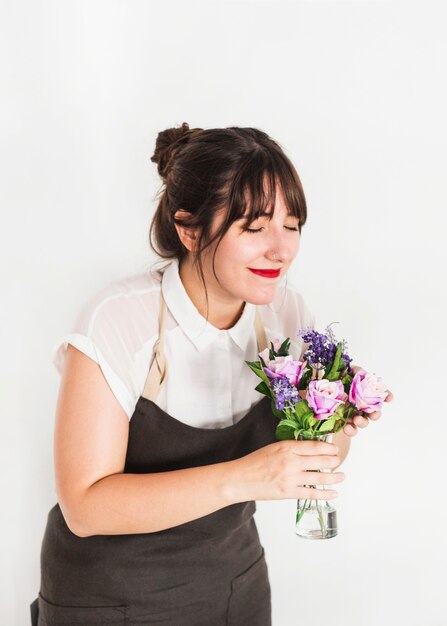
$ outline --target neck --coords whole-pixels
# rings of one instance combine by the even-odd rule
[[[233,299],[229,300],[228,295],[223,292],[218,283],[209,279],[204,268],[205,279],[208,295],[208,312],[205,290],[200,276],[197,271],[193,268],[191,260],[188,256],[187,258],[183,259],[179,266],[179,275],[185,289],[190,299],[196,308],[203,317],[208,319],[209,323],[219,329],[228,329],[235,325],[241,316],[245,306],[245,301]]]

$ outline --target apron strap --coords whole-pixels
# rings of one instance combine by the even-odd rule
[[[160,290],[159,323],[159,335],[154,345],[153,350],[154,357],[146,379],[142,396],[146,398],[154,401],[158,394],[160,388],[163,382],[167,372],[167,364],[163,348],[165,311],[166,305],[165,301],[163,297],[161,287]]]
[[[154,345],[153,350],[154,357],[146,379],[142,395],[144,398],[155,401],[167,372],[167,361],[166,361],[163,347],[165,314],[166,308],[166,304],[160,287],[159,327],[159,335]],[[268,347],[268,343],[264,327],[258,311],[258,307],[256,307],[255,319],[254,323],[256,334],[258,353]]]
[[[262,351],[269,346],[265,331],[264,326],[260,317],[258,307],[256,307],[255,318],[255,323],[254,321],[257,343],[258,353]]]

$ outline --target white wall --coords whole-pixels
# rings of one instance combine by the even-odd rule
[[[28,625],[30,604],[39,589],[39,550],[48,511],[55,502],[52,449],[54,411],[59,378],[49,358],[54,343],[70,326],[81,302],[110,280],[148,267],[152,259],[146,237],[160,182],[150,157],[158,131],[187,121],[191,127],[255,126],[279,140],[301,174],[310,210],[300,252],[290,273],[315,313],[320,327],[337,320],[336,334],[347,339],[354,362],[383,375],[396,398],[384,408],[381,419],[360,431],[342,468],[347,478],[338,488],[339,536],[326,542],[305,541],[294,536],[294,500],[259,502],[256,517],[270,570],[274,626],[395,626],[440,626],[447,623],[443,609],[445,528],[444,470],[445,466],[445,258],[446,162],[445,21],[447,12],[442,3],[352,2],[222,2],[28,1],[1,1],[1,211],[2,332],[1,385],[2,427],[1,624]]]

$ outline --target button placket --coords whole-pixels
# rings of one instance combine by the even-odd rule
[[[232,412],[231,385],[231,374],[230,370],[231,366],[231,356],[228,350],[228,342],[229,336],[227,331],[221,330],[217,337],[217,346],[221,356],[219,357],[221,365],[219,375],[219,385],[218,389],[219,401],[217,409],[218,417],[222,424],[222,427],[232,424],[231,416]]]

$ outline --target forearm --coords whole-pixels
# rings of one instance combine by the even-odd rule
[[[160,531],[201,517],[233,503],[232,499],[234,474],[230,469],[234,467],[230,461],[210,465],[158,473],[138,474],[120,473],[107,476],[93,484],[85,493],[78,508],[77,515],[76,533],[80,536],[146,533]]]
[[[338,455],[341,459],[339,464],[334,469],[338,468],[343,462],[348,454],[350,447],[351,442],[351,438],[343,432],[343,429],[342,429],[332,435],[332,443],[336,445],[339,450]]]

